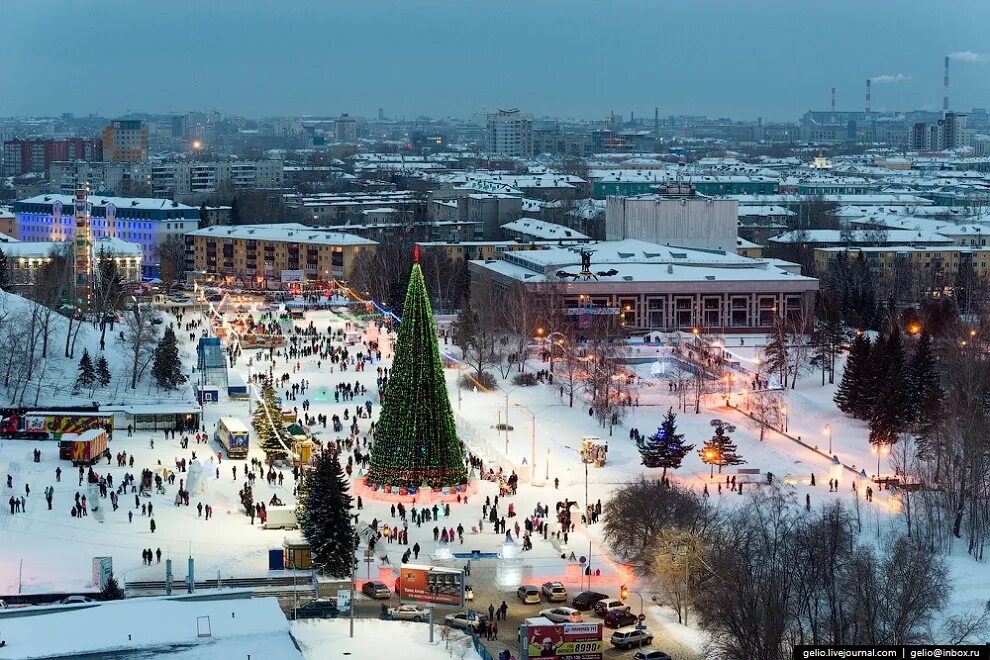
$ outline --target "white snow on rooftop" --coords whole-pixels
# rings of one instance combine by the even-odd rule
[[[154,660],[164,659],[203,660],[218,658],[276,658],[290,660],[304,658],[290,635],[288,623],[275,598],[250,598],[248,593],[223,600],[196,600],[186,597],[137,598],[79,607],[34,607],[22,610],[8,610],[0,621],[6,646],[0,649],[0,660],[14,659],[91,657]],[[197,637],[197,621],[204,621],[199,617],[208,617],[211,637]]]
[[[377,242],[351,234],[316,229],[297,223],[286,223],[282,224],[271,224],[228,226],[219,225],[193,231],[186,234],[193,236],[206,236],[220,238],[236,238],[254,240],[303,243],[329,245],[372,245]]]
[[[588,236],[566,226],[543,221],[533,218],[524,217],[517,220],[501,225],[502,229],[508,231],[538,239],[551,240],[555,239],[588,240]]]
[[[135,198],[91,195],[87,198],[93,207],[100,208],[112,204],[118,209],[159,210],[175,211],[180,210],[197,210],[196,207],[185,205],[168,199],[152,198]],[[75,199],[73,195],[55,194],[44,194],[18,201],[23,204],[52,204],[56,201],[60,201],[64,207],[71,207]]]

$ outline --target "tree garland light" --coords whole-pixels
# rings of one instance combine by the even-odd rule
[[[375,429],[375,436],[366,483],[370,487],[390,491],[394,489],[407,492],[425,485],[435,488],[451,488],[458,491],[468,480],[461,444],[457,437],[454,419],[447,392],[445,376],[438,348],[435,325],[420,265],[415,262],[411,272],[395,349],[395,357],[385,390],[380,417]]]

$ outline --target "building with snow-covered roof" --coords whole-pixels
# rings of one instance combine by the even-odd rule
[[[49,658],[119,660],[199,660],[203,658],[277,658],[281,660],[304,660],[276,598],[252,598],[250,590],[226,590],[160,597],[140,598],[83,604],[4,609],[0,618],[6,645],[0,652],[2,658]]]
[[[928,296],[939,296],[951,293],[961,266],[968,265],[982,282],[990,275],[990,247],[936,246],[878,246],[874,247],[835,247],[815,248],[813,255],[815,272],[821,274],[827,272],[830,267],[840,259],[854,260],[862,258],[873,275],[878,278],[891,278],[902,273],[905,280],[909,274],[917,294]]]
[[[188,264],[192,270],[228,277],[262,288],[278,288],[283,284],[291,282],[320,281],[349,277],[355,261],[360,255],[377,248],[376,242],[352,234],[318,229],[295,223],[209,227],[189,232],[186,237]]]
[[[787,232],[768,239],[770,244],[783,245],[800,245],[806,247],[877,246],[898,246],[903,245],[932,246],[953,245],[953,239],[931,231],[904,229],[847,230],[849,231],[813,229]]]
[[[502,225],[502,230],[509,239],[553,241],[551,240],[565,240],[569,242],[584,242],[592,240],[588,236],[568,227],[528,217],[524,217]]]
[[[28,286],[33,285],[43,266],[51,261],[53,254],[60,253],[68,255],[71,250],[71,241],[52,241],[30,242],[13,241],[3,243],[1,250],[6,257],[11,284],[15,286]],[[93,241],[93,253],[98,260],[102,255],[113,260],[125,284],[140,284],[142,274],[142,249],[140,245],[116,238],[104,237]]]
[[[657,244],[639,240],[628,239],[565,247],[499,253],[499,259],[469,261],[472,291],[492,287],[504,291],[522,285],[535,301],[546,301],[549,289],[560,287],[563,313],[574,321],[579,331],[590,328],[595,319],[618,321],[628,330],[671,331],[703,327],[709,332],[765,331],[779,314],[793,317],[812,304],[819,284],[816,279],[797,274],[770,260],[751,259],[735,254],[735,240],[731,251],[698,249]],[[590,252],[590,277],[582,277],[582,251]]]
[[[92,216],[91,224],[93,238],[112,237],[139,244],[142,250],[142,267],[146,276],[157,276],[159,272],[159,246],[170,238],[181,237],[187,232],[197,228],[199,220],[199,209],[167,199],[151,198],[136,198],[90,195],[88,199]],[[74,201],[73,195],[45,194],[18,201],[14,205],[17,227],[17,238],[26,242],[38,242],[71,240],[75,234],[75,223],[72,210]]]

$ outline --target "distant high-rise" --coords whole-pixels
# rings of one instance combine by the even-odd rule
[[[144,162],[148,160],[148,128],[141,120],[114,120],[104,129],[103,140],[103,160],[107,162],[127,162],[131,163]]]
[[[533,120],[531,114],[524,114],[515,108],[511,110],[499,110],[494,113],[487,114],[486,146],[488,152],[505,156],[520,157],[531,157],[533,153]]]
[[[103,145],[99,138],[70,138],[62,140],[47,139],[9,140],[3,143],[3,174],[7,176],[18,176],[30,172],[45,173],[53,161],[101,161],[103,156]]]
[[[346,112],[334,121],[335,140],[339,143],[349,144],[353,144],[357,142],[358,132],[358,118],[349,116]]]

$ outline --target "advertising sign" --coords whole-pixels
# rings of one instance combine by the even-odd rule
[[[112,573],[112,557],[92,557],[92,586],[101,590],[106,586],[106,583]]]
[[[601,623],[569,623],[571,624],[527,625],[522,626],[520,658],[534,658],[568,660],[603,660],[603,627]]]
[[[349,613],[351,604],[350,596],[351,597],[350,589],[341,589],[337,591],[337,608],[340,614],[344,614]]]
[[[295,282],[302,282],[304,279],[304,272],[301,270],[282,270],[280,273],[280,278],[282,283]]]
[[[448,605],[463,607],[464,599],[464,582],[462,570],[428,566],[403,564],[400,569],[399,576],[399,597],[403,600],[410,600],[422,603]]]

